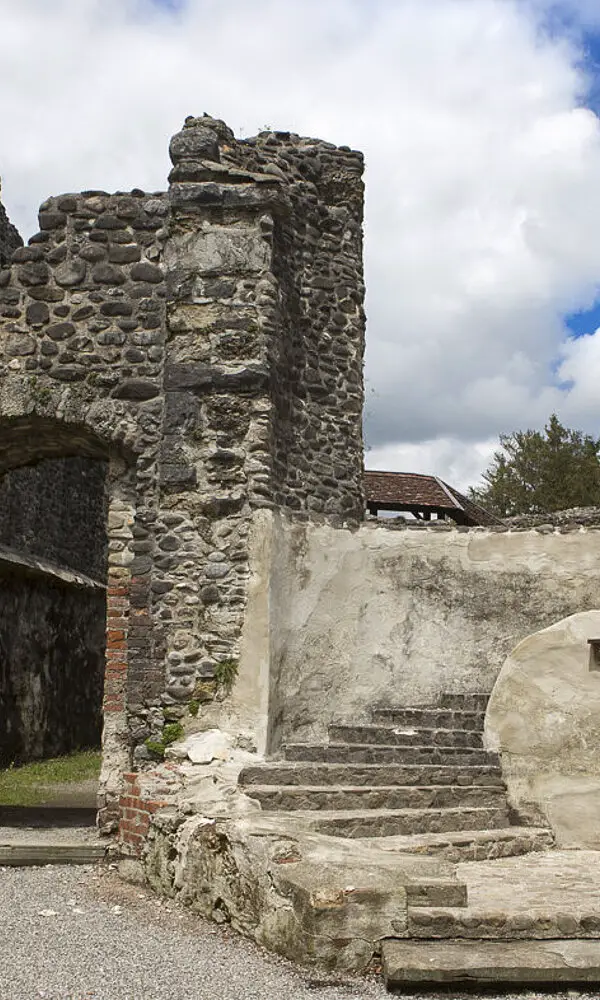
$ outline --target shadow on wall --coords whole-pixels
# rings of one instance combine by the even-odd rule
[[[489,701],[485,723],[485,746],[501,753],[503,774],[507,784],[510,803],[527,822],[550,824],[559,847],[600,849],[600,671],[588,640],[600,637],[600,609],[572,615],[524,639],[512,652],[503,665]]]

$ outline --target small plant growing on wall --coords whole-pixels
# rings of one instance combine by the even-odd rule
[[[225,695],[230,694],[238,674],[238,661],[231,658],[227,658],[216,664],[214,671],[214,678],[218,686]]]
[[[145,745],[149,752],[161,759],[164,759],[166,747],[182,738],[184,734],[184,729],[180,722],[174,723],[169,723],[164,726],[160,740],[146,739]]]

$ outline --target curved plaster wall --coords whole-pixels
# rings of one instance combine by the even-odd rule
[[[519,643],[504,663],[490,697],[485,722],[485,742],[487,747],[500,752],[511,805],[529,822],[547,822],[553,828],[559,847],[600,848],[600,661],[595,663],[587,640],[600,637],[600,610],[595,610],[572,615],[528,637]]]

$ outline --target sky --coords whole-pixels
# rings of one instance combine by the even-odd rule
[[[3,203],[25,238],[36,232],[36,207],[50,194],[88,189],[166,189],[168,140],[189,114],[223,117],[240,139],[269,126],[360,148],[366,156],[365,256],[367,328],[365,430],[367,467],[437,474],[461,489],[476,483],[498,444],[498,434],[543,425],[553,411],[569,426],[600,434],[600,0],[251,0],[0,0],[0,171]]]

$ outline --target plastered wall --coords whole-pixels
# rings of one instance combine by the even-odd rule
[[[274,752],[282,740],[322,738],[331,719],[364,720],[371,705],[433,703],[442,692],[490,692],[506,655],[523,637],[572,613],[597,607],[600,601],[600,532],[593,528],[541,528],[522,531],[438,528],[399,531],[367,523],[355,531],[297,522],[276,515],[269,530],[273,531],[269,596],[270,664],[269,745]]]

